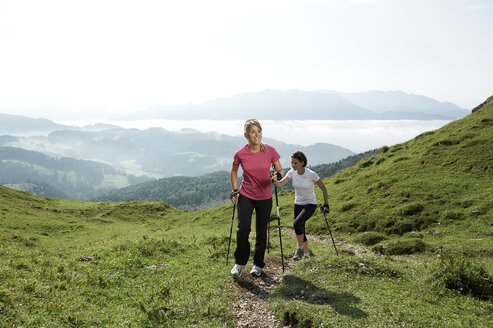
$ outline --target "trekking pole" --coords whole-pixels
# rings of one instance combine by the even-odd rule
[[[277,186],[275,186],[276,205],[277,210],[277,214],[279,233],[280,243],[281,251],[282,269],[283,273],[285,269],[284,265],[283,256],[282,240],[281,233],[281,231],[280,219],[279,212],[278,197],[277,190]]]
[[[334,247],[337,255],[338,257],[338,252],[336,247],[334,239],[332,235],[330,227],[327,220],[327,215],[328,214],[324,213],[324,217],[328,228],[329,230],[329,231],[333,244]]]
[[[232,220],[231,223],[229,239],[228,247],[228,251],[227,256],[226,265],[228,265],[229,257],[230,248],[232,233],[234,218],[236,206],[236,203],[234,203],[233,210]]]

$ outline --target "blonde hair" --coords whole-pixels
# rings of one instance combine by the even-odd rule
[[[246,121],[244,125],[244,135],[246,138],[247,134],[250,132],[251,127],[255,125],[256,126],[262,131],[262,128],[258,120],[254,119],[250,119]],[[260,150],[265,153],[267,153],[267,150],[264,144],[261,141],[260,146]]]

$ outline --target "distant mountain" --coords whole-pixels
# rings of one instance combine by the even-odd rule
[[[471,113],[471,111],[457,106],[449,102],[440,102],[431,98],[420,95],[410,94],[400,91],[372,91],[356,93],[345,93],[333,91],[322,91],[324,92],[337,95],[361,107],[381,115],[382,119],[419,119],[423,120],[430,119],[454,119],[461,118]]]
[[[28,181],[21,183],[6,184],[2,184],[5,186],[13,189],[20,190],[39,196],[53,198],[57,198],[70,199],[71,197],[57,188],[50,184],[43,182],[26,180]]]
[[[74,130],[97,131],[101,131],[109,129],[119,128],[119,126],[108,124],[99,123],[82,127],[78,127],[67,125],[59,124],[47,119],[41,118],[33,118],[24,116],[7,114],[0,114],[0,138],[4,136],[1,135],[31,136],[46,135],[54,131],[61,130]],[[0,146],[2,141],[1,139],[0,139]]]
[[[150,180],[146,177],[136,177],[117,170],[109,165],[86,160],[80,160],[66,157],[58,158],[51,157],[42,153],[13,147],[0,147],[0,184],[30,192],[40,196],[68,198],[74,199],[87,200],[114,189]]]
[[[174,119],[216,119],[229,120],[238,119],[245,120],[251,118],[275,120],[284,120],[291,119],[304,120],[331,119],[336,120],[362,119],[370,119],[374,117],[374,113],[352,103],[337,95],[319,92],[310,92],[295,90],[288,91],[266,90],[262,92],[254,92],[241,94],[230,97],[212,100],[199,105],[171,106],[156,106],[129,116],[123,117],[126,119],[149,118]]]
[[[6,114],[0,114],[0,134],[23,135],[39,135],[46,134],[53,131],[57,130],[68,129],[76,129],[70,126],[58,124],[46,119],[40,118],[31,118],[23,116]]]
[[[77,130],[92,131],[104,131],[104,130],[120,128],[119,126],[111,124],[100,123],[96,123],[98,124],[88,125],[84,126],[80,128],[77,128]]]
[[[120,119],[181,119],[185,120],[196,119],[215,119],[228,120],[239,119],[244,120],[251,118],[274,120],[380,120],[384,119],[393,120],[407,119],[422,120],[451,120],[465,116],[470,112],[451,103],[443,103],[424,96],[409,94],[399,91],[373,91],[351,94],[325,90],[312,92],[296,90],[285,91],[271,90],[267,90],[260,92],[253,92],[212,100],[199,105],[167,106],[157,105],[142,111],[122,117]]]
[[[144,175],[156,177],[168,177],[178,175],[195,176],[222,170],[230,170],[234,153],[242,146],[246,144],[244,137],[234,137],[211,132],[205,133],[190,129],[174,132],[159,128],[144,130],[116,128],[100,131],[55,131],[44,137],[18,138],[13,142],[4,141],[3,144],[61,156],[91,160],[95,160],[109,164],[119,170],[136,175]],[[291,145],[272,139],[265,138],[264,142],[275,147],[281,157],[282,165],[289,166],[289,156],[293,151],[298,150],[304,151],[310,160],[310,164],[330,163],[354,154],[352,151],[338,146],[322,143],[309,146]]]

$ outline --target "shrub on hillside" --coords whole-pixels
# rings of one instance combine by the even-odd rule
[[[355,242],[370,246],[374,245],[382,241],[387,239],[387,237],[382,233],[370,231],[368,231],[358,235],[355,239]]]
[[[376,245],[372,247],[372,251],[384,255],[403,255],[412,254],[424,251],[426,248],[426,244],[420,239],[410,238],[412,239],[402,239],[387,243],[381,244]]]
[[[371,166],[374,162],[372,160],[366,159],[362,161],[359,165],[360,168],[365,168]]]
[[[371,215],[363,213],[356,213],[347,219],[347,225],[351,232],[362,232],[375,230],[376,224],[381,220],[379,217],[375,217]]]
[[[457,202],[457,205],[463,208],[467,208],[471,207],[474,203],[474,201],[470,199],[466,200],[464,200]]]
[[[446,145],[446,146],[459,144],[460,142],[460,140],[450,139],[444,139],[446,140],[442,140],[434,144],[434,146],[437,146]]]
[[[357,204],[353,202],[346,202],[348,203],[344,203],[341,208],[341,211],[344,212],[349,210],[356,206]]]
[[[376,224],[378,220],[379,219],[372,216],[364,215],[363,215],[356,221],[357,225],[356,231],[359,232],[371,231],[375,229]]]
[[[380,158],[376,161],[376,165],[379,165],[385,161],[385,159],[386,158],[382,157]]]
[[[408,215],[406,216],[418,214],[424,209],[424,206],[420,203],[413,203],[406,206],[400,210],[403,215]]]
[[[394,163],[402,161],[407,160],[410,158],[408,157],[401,157],[397,158],[393,161]]]
[[[493,300],[493,274],[487,271],[483,265],[473,262],[462,256],[442,255],[442,261],[436,264],[432,269],[432,276],[436,287],[444,287],[451,290],[455,290],[465,295],[471,295],[477,298],[485,300]]]
[[[415,238],[422,239],[424,238],[424,234],[419,232],[413,231],[409,232],[408,232],[403,235],[403,237],[408,238]]]
[[[461,212],[453,210],[449,210],[451,211],[446,211],[444,214],[444,219],[449,220],[460,220],[464,219],[464,214]]]
[[[414,220],[410,219],[403,219],[405,220],[396,221],[394,225],[386,229],[387,234],[394,234],[403,235],[403,234],[411,231],[416,230],[416,224]]]
[[[392,217],[388,217],[384,218],[381,218],[375,222],[375,231],[382,232],[387,232],[389,228],[390,228],[396,223],[397,219],[398,218]]]

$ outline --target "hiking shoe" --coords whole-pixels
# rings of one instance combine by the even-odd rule
[[[303,247],[298,247],[293,257],[293,260],[299,260],[303,258],[304,252]]]
[[[243,265],[235,264],[231,271],[231,274],[237,277],[240,277],[242,275],[242,271],[244,267]]]
[[[254,265],[250,272],[253,275],[259,277],[261,275],[262,269],[262,268],[256,265]]]
[[[304,254],[304,258],[306,259],[310,258],[310,257],[309,253],[305,253],[307,254]]]

